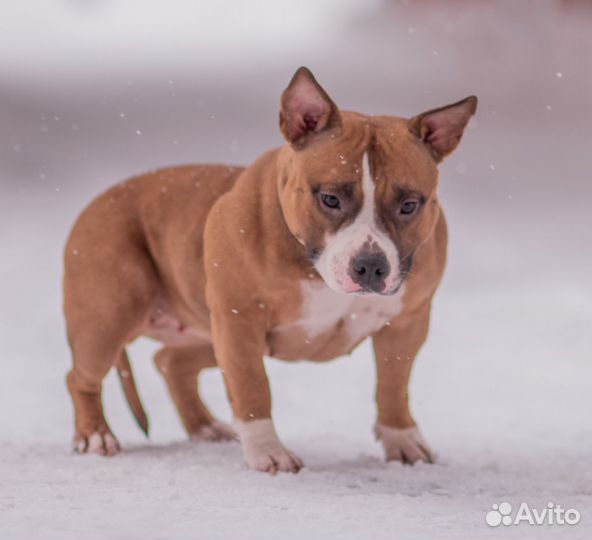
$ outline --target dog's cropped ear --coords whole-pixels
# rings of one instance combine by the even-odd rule
[[[302,148],[312,138],[317,134],[325,130],[337,128],[342,124],[338,109],[326,92],[317,82],[311,72],[305,67],[299,67],[288,86],[281,95],[281,106],[279,118],[280,128],[285,138],[296,148]]]
[[[427,145],[436,162],[440,162],[454,150],[460,141],[467,123],[474,114],[477,107],[477,96],[470,96],[461,101],[441,108],[430,110],[410,119],[408,123],[409,130],[423,142]]]

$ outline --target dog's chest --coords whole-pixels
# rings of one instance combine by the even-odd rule
[[[316,284],[306,283],[302,285],[303,299],[300,318],[296,323],[306,332],[308,339],[312,340],[333,330],[342,333],[349,340],[351,347],[364,338],[378,331],[397,315],[401,312],[403,305],[404,286],[394,296],[355,296],[336,293],[323,284]]]

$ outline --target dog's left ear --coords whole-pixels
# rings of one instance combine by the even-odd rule
[[[281,106],[279,118],[281,131],[288,142],[292,143],[295,148],[301,148],[315,136],[325,130],[339,127],[342,123],[337,107],[325,91],[318,83],[311,72],[305,67],[299,67],[288,86],[281,95]]]
[[[423,142],[427,145],[436,162],[440,162],[454,150],[460,141],[467,123],[474,114],[477,107],[477,96],[470,96],[461,101],[441,108],[430,110],[412,118],[408,123],[409,130]]]

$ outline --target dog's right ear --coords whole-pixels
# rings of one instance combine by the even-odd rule
[[[318,84],[313,75],[306,67],[299,67],[288,86],[281,95],[281,106],[279,118],[280,128],[285,138],[296,148],[303,148],[314,136],[323,131],[339,127],[342,123],[337,107],[322,87]]]

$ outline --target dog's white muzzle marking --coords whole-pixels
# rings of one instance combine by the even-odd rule
[[[400,262],[398,251],[392,240],[378,226],[376,220],[375,183],[371,176],[369,167],[368,154],[364,153],[362,161],[362,169],[363,173],[362,186],[364,199],[362,208],[353,223],[326,238],[324,249],[314,266],[330,288],[341,293],[347,293],[360,291],[361,287],[353,281],[350,275],[350,267],[354,258],[362,249],[364,245],[370,244],[376,249],[384,253],[390,267],[390,272],[385,278],[384,292],[394,290],[400,280],[399,266]]]

